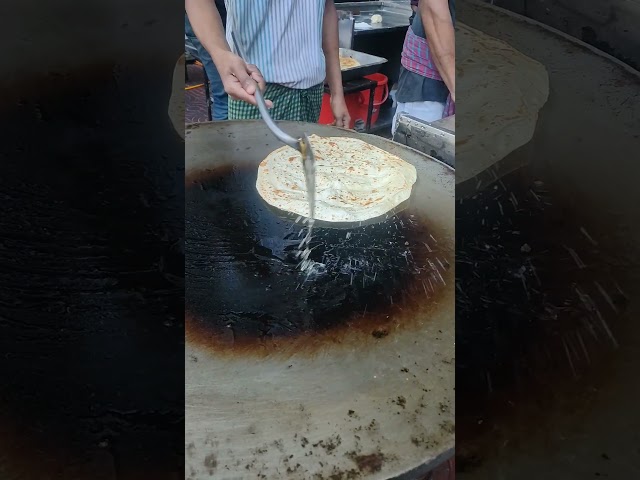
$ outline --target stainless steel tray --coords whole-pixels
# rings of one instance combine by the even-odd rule
[[[408,0],[406,2],[384,1],[356,2],[352,2],[342,3],[338,5],[338,9],[351,12],[356,23],[354,30],[354,35],[377,33],[388,30],[394,29],[405,28],[410,25],[410,19],[412,11]],[[382,16],[382,22],[377,24],[371,24],[371,18],[373,14],[378,14]],[[357,23],[365,23],[372,28],[362,29],[357,28]]]
[[[342,57],[349,57],[354,59],[361,64],[358,66],[342,70],[342,79],[343,83],[367,75],[378,72],[383,64],[387,62],[387,59],[349,49],[341,48],[339,55]]]

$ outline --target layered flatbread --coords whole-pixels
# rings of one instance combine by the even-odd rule
[[[456,79],[458,95],[462,99],[456,109],[456,182],[460,183],[477,175],[532,139],[540,110],[547,101],[549,90],[548,73],[543,65],[521,53],[506,43],[458,22],[456,26]]]
[[[329,222],[359,222],[379,217],[390,211],[408,199],[417,176],[415,167],[398,157],[358,139],[339,137],[319,137],[313,134],[310,139],[316,158],[316,194],[315,219]],[[259,166],[256,186],[260,195],[268,204],[287,212],[308,217],[309,209],[303,168],[300,153],[286,146],[273,151]]]
[[[341,70],[344,70],[356,67],[360,65],[358,61],[353,58],[340,56],[340,66]]]

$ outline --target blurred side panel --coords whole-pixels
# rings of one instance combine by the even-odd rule
[[[1,5],[3,56],[0,90],[1,159],[0,168],[0,365],[0,479],[176,479],[183,477],[184,400],[183,261],[184,204],[183,186],[184,146],[168,115],[174,66],[183,49],[183,8],[180,3],[141,0],[106,2],[5,2]]]
[[[640,204],[638,152],[640,148],[640,73],[618,58],[537,21],[482,1],[459,1],[457,37],[456,186],[456,414],[457,474],[460,479],[511,478],[526,479],[635,478],[640,470],[637,440],[640,418],[635,406],[640,404],[640,388],[636,380],[640,362],[639,296],[640,288]],[[549,17],[545,23],[556,25],[563,20]]]

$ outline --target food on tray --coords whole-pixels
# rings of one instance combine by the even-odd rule
[[[359,62],[353,58],[340,56],[340,66],[341,70],[344,70],[360,66]]]

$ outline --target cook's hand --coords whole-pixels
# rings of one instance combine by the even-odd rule
[[[343,95],[331,95],[331,107],[334,118],[335,118],[334,125],[340,127],[345,128],[349,128],[351,118],[347,108],[345,100]]]
[[[235,99],[244,101],[256,106],[255,94],[256,82],[261,91],[265,91],[266,83],[259,69],[254,65],[248,64],[235,54],[227,51],[220,54],[216,64],[225,90],[228,95]],[[271,101],[266,100],[267,105],[270,109],[273,105]]]

